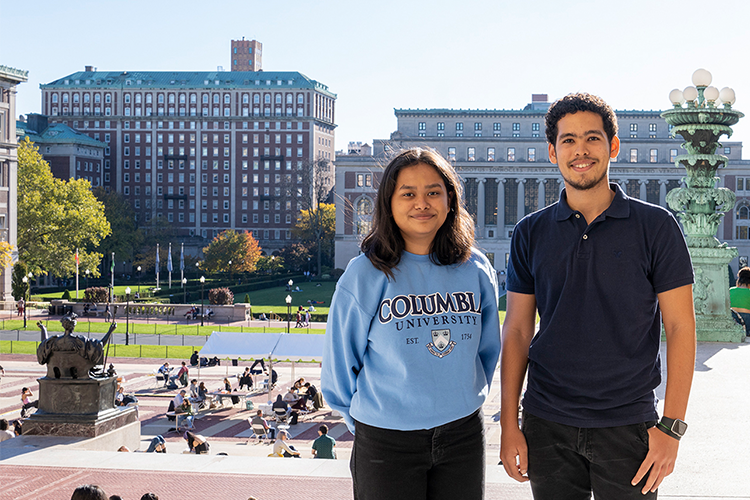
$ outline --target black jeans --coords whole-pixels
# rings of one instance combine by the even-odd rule
[[[356,500],[384,499],[395,500],[457,500],[471,500],[482,499],[484,495],[484,473],[485,465],[484,426],[481,409],[471,415],[447,424],[426,430],[402,431],[377,428],[359,422],[355,422],[355,437],[350,464]]]
[[[594,498],[604,500],[639,499],[657,499],[656,492],[643,495],[641,491],[649,474],[636,486],[631,486],[631,481],[648,453],[648,429],[656,423],[650,422],[607,428],[578,428],[552,422],[524,412],[522,422],[522,430],[526,438],[528,447],[528,471],[534,500],[589,500],[593,491]]]

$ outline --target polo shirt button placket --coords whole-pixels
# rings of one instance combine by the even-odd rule
[[[585,240],[589,239],[588,238],[588,235],[586,234],[584,234],[582,238]]]

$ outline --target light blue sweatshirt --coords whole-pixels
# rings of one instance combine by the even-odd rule
[[[376,427],[397,430],[430,429],[470,415],[482,405],[487,396],[500,351],[500,335],[497,302],[497,283],[495,271],[484,255],[475,249],[466,263],[447,266],[434,265],[427,255],[404,253],[391,281],[362,254],[352,260],[337,284],[328,317],[321,380],[321,389],[329,405],[343,415],[349,430],[354,433],[354,420]]]

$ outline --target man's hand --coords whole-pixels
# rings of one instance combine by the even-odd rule
[[[525,482],[530,480],[526,474],[528,466],[528,450],[525,437],[517,426],[510,426],[502,429],[500,457],[506,472],[510,477],[520,482]]]
[[[648,472],[648,477],[642,491],[643,494],[656,491],[665,477],[673,472],[678,451],[679,441],[661,431],[654,426],[648,430],[649,438],[649,451],[632,481],[632,485],[637,485]]]

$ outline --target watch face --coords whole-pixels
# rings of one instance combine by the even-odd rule
[[[687,429],[687,424],[684,422],[680,420],[675,420],[673,423],[672,427],[672,431],[680,436],[684,435]]]

